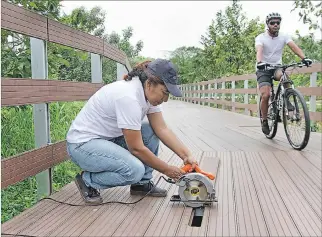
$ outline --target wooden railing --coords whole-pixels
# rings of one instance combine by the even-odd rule
[[[220,78],[220,79],[211,80],[194,83],[180,85],[183,95],[183,97],[177,99],[182,101],[217,107],[221,105],[223,109],[231,108],[231,111],[236,112],[236,109],[244,109],[244,114],[251,115],[258,112],[259,92],[258,87],[254,88],[249,88],[249,81],[256,81],[256,74],[249,74],[247,75],[243,75]],[[292,71],[290,75],[299,74],[310,74],[310,87],[297,87],[296,89],[300,91],[304,96],[310,96],[310,101],[309,108],[311,121],[322,121],[322,112],[316,112],[316,96],[322,96],[322,87],[316,87],[317,74],[322,72],[322,63],[316,63],[309,67],[305,67]],[[243,94],[243,103],[239,102],[236,102],[236,94]],[[237,81],[243,81],[243,88],[236,89],[235,86]],[[250,94],[257,103],[249,103]],[[231,83],[231,89],[226,89],[227,83]],[[221,93],[221,96],[217,95]]]
[[[125,72],[131,70],[127,57],[123,52],[111,45],[107,44],[104,40],[77,30],[38,14],[6,2],[1,1],[1,28],[29,36],[31,43],[31,56],[32,78],[2,78],[1,96],[2,102],[1,106],[12,106],[32,104],[34,109],[35,149],[18,155],[1,160],[1,181],[2,189],[23,180],[28,177],[35,175],[40,184],[38,187],[41,191],[38,196],[51,193],[51,173],[49,169],[68,158],[65,141],[51,144],[50,140],[48,103],[59,101],[73,101],[86,100],[102,86],[102,56],[113,60],[117,63],[118,73],[117,77],[121,78]],[[218,104],[235,108],[242,108],[248,111],[257,111],[257,105],[248,103],[248,94],[258,94],[257,88],[248,88],[248,80],[255,79],[255,75],[243,75],[192,84],[181,85],[184,95],[181,100],[192,102],[193,101],[201,103]],[[46,75],[47,57],[45,46],[45,42],[52,42],[91,52],[91,63],[92,83],[48,80]],[[310,88],[300,88],[303,94],[313,97],[322,95],[320,88],[314,86]],[[299,73],[312,73],[312,83],[316,78],[316,72],[321,72],[321,63],[307,69],[301,69]],[[231,101],[217,99],[216,93],[232,94]],[[311,119],[321,122],[321,114],[311,110]],[[239,103],[234,100],[237,93],[244,94],[244,103]],[[245,89],[235,89],[235,81],[244,81]],[[232,89],[225,89],[225,82],[232,82]],[[222,89],[217,88],[222,82]],[[314,98],[311,105],[314,106]]]
[[[113,46],[107,43],[102,39],[86,33],[79,31],[41,15],[9,3],[5,1],[1,1],[1,28],[25,35],[30,37],[31,49],[31,64],[32,78],[1,78],[1,106],[33,105],[35,138],[35,149],[1,160],[1,187],[2,189],[35,175],[39,184],[38,191],[39,196],[50,194],[52,190],[51,183],[51,169],[50,168],[69,158],[66,149],[66,141],[61,141],[51,145],[49,118],[48,103],[60,101],[77,101],[86,100],[104,85],[102,81],[102,56],[114,60],[117,65],[117,78],[120,79],[126,72],[132,70],[125,53]],[[92,83],[84,82],[77,82],[53,80],[47,80],[47,56],[46,43],[51,42],[86,51],[91,53],[91,65]]]

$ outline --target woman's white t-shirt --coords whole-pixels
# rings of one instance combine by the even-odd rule
[[[134,77],[131,81],[117,81],[104,86],[97,91],[88,101],[74,120],[67,134],[67,141],[70,143],[79,143],[88,141],[95,138],[101,138],[109,140],[116,137],[123,136],[122,129],[140,130],[144,117],[148,114],[162,111],[160,106],[153,106],[146,100],[141,82],[138,77]]]

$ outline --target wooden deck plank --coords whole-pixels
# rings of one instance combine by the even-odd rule
[[[322,161],[321,156],[322,158],[322,152],[317,152],[305,151],[301,151],[301,155],[303,155],[314,167],[320,171],[322,171]]]
[[[113,204],[113,208],[106,212],[98,218],[85,230],[81,232],[78,230],[78,235],[81,233],[81,236],[95,236],[104,235],[111,236],[117,231],[129,214],[133,213],[133,209],[142,202],[143,202],[149,199],[148,202],[154,199],[150,197],[146,197],[145,199],[136,204],[131,205]],[[132,202],[138,200],[138,197],[132,197],[129,193],[127,189],[123,194],[123,195],[120,199],[126,202]],[[170,152],[166,148],[162,148],[163,152],[159,157],[163,160],[167,162],[173,158]],[[157,182],[160,176],[159,172],[154,171],[154,179],[153,177],[154,182]],[[161,180],[159,185],[164,185]],[[124,208],[121,206],[125,206]]]
[[[78,209],[76,208],[70,208],[69,206],[60,204],[52,211],[40,219],[35,222],[26,229],[23,232],[24,235],[32,235],[41,236],[43,231],[48,232],[49,232],[53,230],[59,226],[63,223],[67,221],[71,218],[71,216],[76,214]],[[71,202],[77,204],[82,204],[82,200],[77,196],[75,195],[66,200],[66,202]]]
[[[321,202],[322,198],[321,193],[322,190],[321,185],[321,175],[319,178],[317,172],[317,180],[315,183],[315,177],[310,178],[309,174],[315,170],[311,170],[307,172],[302,172],[308,164],[309,165],[307,161],[306,164],[302,164],[301,168],[289,159],[289,156],[284,152],[277,152],[273,153],[280,164],[283,168],[288,177],[292,180],[293,183],[301,194],[305,201],[309,204],[311,208],[322,221],[321,209],[322,210]]]
[[[234,131],[237,133],[244,135],[244,136],[252,139],[257,141],[257,145],[262,147],[263,146],[267,147],[268,148],[264,150],[274,151],[279,150],[285,151],[288,150],[291,150],[291,147],[287,144],[285,142],[281,142],[277,139],[276,138],[272,140],[267,139],[267,138],[258,132],[257,132],[247,129],[243,126],[231,125],[226,125],[227,129]],[[249,150],[251,151],[255,151],[254,149]],[[261,151],[257,149],[256,151],[257,151]],[[258,126],[257,129],[260,129]]]
[[[202,227],[201,225],[202,230],[199,230],[199,228],[193,228],[191,236],[199,236],[203,232],[208,236],[212,236],[216,233],[214,232],[216,231],[210,230],[211,226],[215,226],[216,222],[216,218],[218,213],[218,207],[219,203],[217,202],[218,203],[214,203],[210,206],[205,208],[204,216],[202,222]],[[213,183],[215,187],[216,195],[217,198],[218,196],[218,183],[219,177],[218,175],[220,171],[220,158],[217,154],[217,152],[204,152],[202,160],[200,164],[200,168],[205,171],[213,173],[215,175],[215,179]]]
[[[19,215],[6,222],[2,224],[2,233],[13,233],[18,234],[22,232],[31,225],[45,216],[49,214],[53,211],[60,205],[57,203],[45,200],[39,202]],[[62,188],[62,190],[52,195],[52,197],[62,201],[65,201],[71,198],[77,191],[71,187],[74,185],[69,184]]]
[[[313,133],[312,138],[304,151],[296,151],[289,145],[281,125],[276,139],[270,140],[265,138],[258,127],[258,119],[247,116],[193,104],[171,101],[165,106],[164,116],[169,126],[183,143],[190,149],[199,160],[203,154],[200,164],[201,168],[207,171],[215,173],[217,181],[215,187],[219,203],[206,207],[201,227],[192,227],[188,225],[192,209],[180,203],[170,203],[170,195],[178,193],[178,187],[161,181],[160,185],[167,188],[169,192],[167,197],[163,198],[148,197],[133,205],[111,204],[94,207],[85,206],[73,207],[57,203],[50,200],[44,200],[11,220],[3,224],[2,230],[3,234],[13,234],[43,236],[320,236],[322,231],[321,222],[322,218],[321,209],[321,180],[322,176],[321,149],[316,139],[322,136]],[[115,200],[129,202],[136,201],[140,197],[134,197],[129,194],[129,187],[119,187],[102,191],[104,201]],[[61,201],[84,204],[73,182],[51,196]],[[182,161],[170,150],[161,143],[159,157],[169,163],[180,166]],[[222,161],[219,172],[215,171],[218,160]],[[161,174],[154,172],[154,182]]]
[[[256,195],[256,191],[254,185],[246,160],[245,153],[243,152],[232,152],[232,164],[234,176],[234,182],[236,185],[236,204],[238,213],[239,231],[240,236],[266,236],[267,234],[264,220],[260,208],[260,204]]]
[[[217,219],[216,218],[215,236],[234,236],[238,235],[237,230],[239,229],[238,225],[240,224],[236,220],[236,215],[235,211],[236,205],[234,198],[235,189],[233,191],[233,185],[231,165],[231,158],[229,153],[222,152],[218,152],[218,156],[220,156],[221,164],[218,181],[219,183],[218,193],[219,191],[218,200],[218,210],[219,208]],[[212,235],[214,233],[211,231]]]
[[[315,151],[321,151],[322,149],[322,145],[320,141],[322,140],[322,135],[321,133],[311,132],[310,134],[310,138],[306,148],[302,151],[310,151],[308,150]],[[291,150],[293,150],[290,145],[286,137],[285,130],[284,132],[284,127],[283,123],[279,123],[277,133],[274,139],[273,140],[279,142],[277,143],[287,148],[288,148]],[[260,128],[251,127],[247,127],[246,130],[250,131],[264,137],[264,135],[261,130]]]
[[[322,179],[321,175],[322,175],[321,169],[318,169],[318,167],[314,165],[311,161],[304,156],[304,152],[290,151],[292,152],[287,152],[288,158],[292,160],[297,166],[298,168],[302,170],[302,171],[317,187],[321,188],[322,184]]]
[[[271,177],[279,192],[281,197],[287,208],[293,220],[298,227],[302,235],[307,236],[319,236],[319,233],[321,233],[321,221],[316,215],[302,196],[290,179],[285,173],[283,169],[276,159],[275,159],[273,154],[267,152],[265,153],[260,153],[260,156],[267,170],[272,174]]]
[[[265,221],[267,231],[269,236],[301,236],[289,212],[280,196],[279,192],[276,188],[274,183],[270,176],[261,159],[259,154],[254,152],[247,152],[247,161],[250,172],[253,180],[257,195],[259,201],[262,214]]]
[[[130,214],[126,217],[122,223],[118,228],[113,234],[113,236],[141,236],[145,233],[153,219],[157,213],[160,207],[164,204],[165,198],[158,198],[148,197],[140,202],[141,203],[136,204]],[[173,156],[171,163],[172,165],[179,166],[183,164],[179,157]],[[168,183],[161,179],[160,187],[169,190],[172,185]]]
[[[77,211],[77,215],[73,215],[68,221],[61,223],[57,229],[56,227],[53,231],[46,233],[46,236],[70,236],[75,234],[75,232],[81,232],[81,230],[85,230],[87,228],[100,216],[105,212],[109,210],[113,204],[108,205],[104,205],[94,208],[86,206],[84,207],[73,207],[78,209]],[[127,187],[122,187],[118,188],[114,188],[108,191],[106,195],[102,194],[103,200],[122,200],[123,196],[126,192]]]

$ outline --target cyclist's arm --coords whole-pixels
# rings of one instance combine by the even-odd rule
[[[256,45],[256,60],[257,62],[261,62],[263,59],[263,46],[261,45]]]
[[[298,47],[296,43],[293,42],[295,41],[291,41],[287,44],[293,52],[302,59],[306,58],[305,57],[305,56],[302,50]]]
[[[262,61],[263,59],[263,44],[261,35],[258,35],[255,39],[256,56],[256,61],[257,63]]]

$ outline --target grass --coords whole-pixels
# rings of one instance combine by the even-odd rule
[[[12,156],[34,148],[34,136],[33,113],[33,107],[28,105],[29,106],[23,106],[6,108],[2,108],[1,113],[1,131],[2,135],[1,144],[1,156],[4,158]],[[2,223],[10,219],[31,207],[37,202],[37,186],[35,177],[30,177],[23,181],[8,187],[1,192],[1,221]],[[72,121],[86,102],[68,102],[64,103],[58,102],[56,103],[51,103],[49,108],[50,114],[50,125],[52,142],[64,140],[69,127]],[[79,167],[69,161],[66,161],[53,168],[53,190],[58,191],[64,186],[72,181],[75,177],[76,173],[80,171]]]

